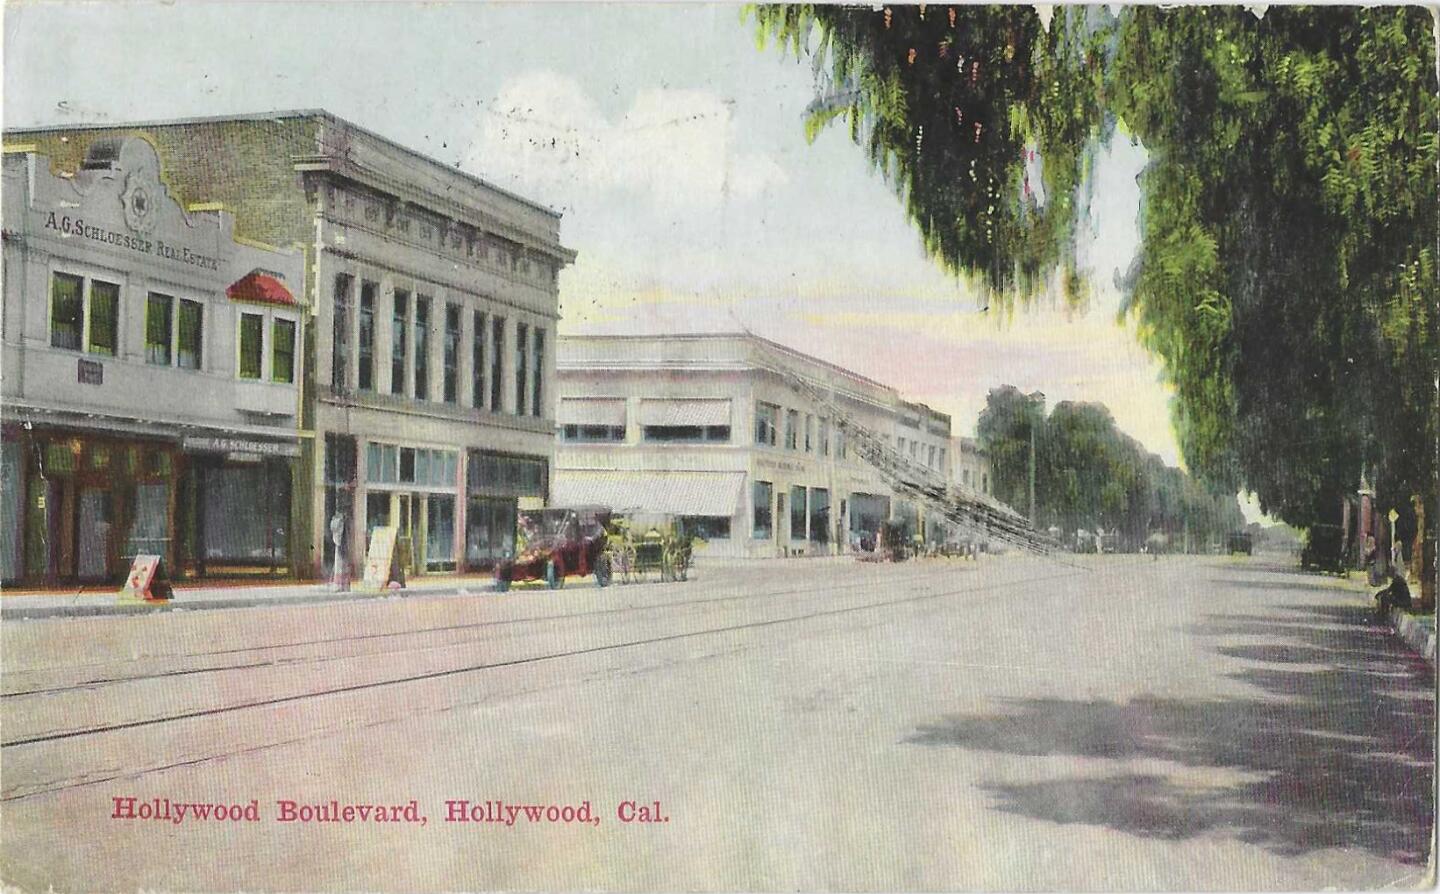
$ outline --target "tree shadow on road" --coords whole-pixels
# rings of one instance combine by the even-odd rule
[[[1214,615],[1193,631],[1220,637],[1265,637],[1267,642],[1216,642],[1215,651],[1244,662],[1231,676],[1257,688],[1256,697],[1200,699],[1139,698],[1126,702],[1016,699],[1003,714],[952,717],[918,729],[905,742],[1021,755],[1163,760],[1187,767],[1232,770],[1216,783],[1202,773],[1095,773],[1030,783],[986,785],[1000,810],[1053,822],[1098,825],[1145,837],[1176,840],[1209,833],[1227,834],[1287,856],[1327,847],[1363,848],[1381,857],[1408,863],[1425,862],[1433,817],[1434,671],[1403,649],[1383,629],[1368,624],[1364,607],[1283,606],[1274,614]]]

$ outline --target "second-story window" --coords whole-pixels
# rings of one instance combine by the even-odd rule
[[[485,314],[480,311],[474,311],[471,351],[472,406],[481,409],[485,408],[486,394],[486,377],[485,343],[487,335],[485,324]]]
[[[151,292],[147,297],[145,350],[147,363],[168,366],[172,361],[173,306],[174,300],[172,296]]]
[[[374,390],[375,305],[378,288],[376,283],[363,280],[360,293],[358,332],[358,358],[357,387],[361,390]]]
[[[293,384],[295,377],[296,335],[297,324],[293,320],[276,318],[273,322],[271,358],[272,362],[272,381]]]
[[[415,349],[414,372],[414,397],[418,400],[425,400],[429,398],[429,350],[430,344],[429,335],[431,298],[428,296],[417,294],[415,300]]]
[[[829,456],[830,452],[830,423],[828,418],[822,418],[819,423],[819,451],[822,456]]]
[[[545,340],[545,330],[537,327],[534,331],[534,345],[533,382],[531,406],[532,416],[539,417],[543,416],[543,387]]]
[[[51,347],[80,351],[82,343],[84,323],[83,277],[56,272],[53,277],[51,287]]]
[[[391,337],[392,344],[391,375],[391,394],[404,395],[407,370],[408,324],[409,293],[398,289],[394,291],[393,302]]]
[[[505,348],[505,318],[493,315],[492,320],[491,381],[491,403],[490,408],[492,412],[502,412],[503,384],[502,378],[503,370],[503,360]]]
[[[772,404],[757,402],[755,414],[755,441],[756,445],[775,446],[777,439],[777,429],[779,408]]]
[[[446,304],[445,339],[443,349],[443,400],[447,403],[458,403],[459,356],[461,335],[461,307],[456,304]]]
[[[799,413],[795,410],[788,410],[786,414],[785,448],[792,450],[796,450],[798,446]]]
[[[118,344],[117,332],[118,328],[119,298],[120,287],[116,284],[91,279],[90,286],[88,351],[92,353],[114,356],[117,352]]]
[[[334,289],[332,339],[332,387],[343,390],[349,386],[350,343],[353,279],[350,274],[336,274]]]
[[[242,313],[240,318],[239,339],[239,378],[259,380],[262,376],[263,360],[264,318],[262,314]]]
[[[813,448],[814,417],[807,413],[805,417],[804,440],[804,451],[811,452]]]
[[[197,370],[201,368],[202,361],[203,337],[203,307],[199,302],[181,299],[179,303],[177,326],[177,366],[186,369]]]
[[[527,389],[527,369],[529,345],[529,328],[526,324],[518,323],[516,328],[515,351],[515,377],[516,391],[515,414],[521,416],[526,415]]]

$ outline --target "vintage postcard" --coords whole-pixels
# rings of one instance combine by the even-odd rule
[[[3,304],[0,331],[0,886],[20,892],[958,891],[1419,890],[1435,886],[1435,561],[1440,404],[1437,11],[1425,6],[279,2],[8,2],[3,9]]]

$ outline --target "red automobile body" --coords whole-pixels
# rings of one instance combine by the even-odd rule
[[[561,507],[522,511],[517,519],[526,543],[520,553],[512,559],[503,560],[496,565],[496,580],[505,582],[544,579],[549,563],[555,562],[558,578],[592,573],[607,544],[607,526],[612,510],[602,506],[583,506],[570,508]]]

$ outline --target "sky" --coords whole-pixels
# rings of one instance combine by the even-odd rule
[[[1120,427],[1173,465],[1180,462],[1160,369],[1117,316],[1116,271],[1127,269],[1135,251],[1142,149],[1119,137],[1098,163],[1092,213],[1081,250],[1096,290],[1082,313],[1050,304],[1006,318],[979,309],[974,295],[927,257],[897,198],[839,126],[806,143],[802,111],[814,95],[812,63],[755,44],[754,28],[734,5],[280,3],[247,4],[6,4],[4,12],[4,126],[143,120],[319,107],[562,212],[561,238],[579,257],[560,277],[561,334],[734,331],[743,327],[877,379],[952,416],[955,434],[971,434],[988,389],[1004,384],[1045,392],[1050,401],[1087,400],[1108,404]]]

